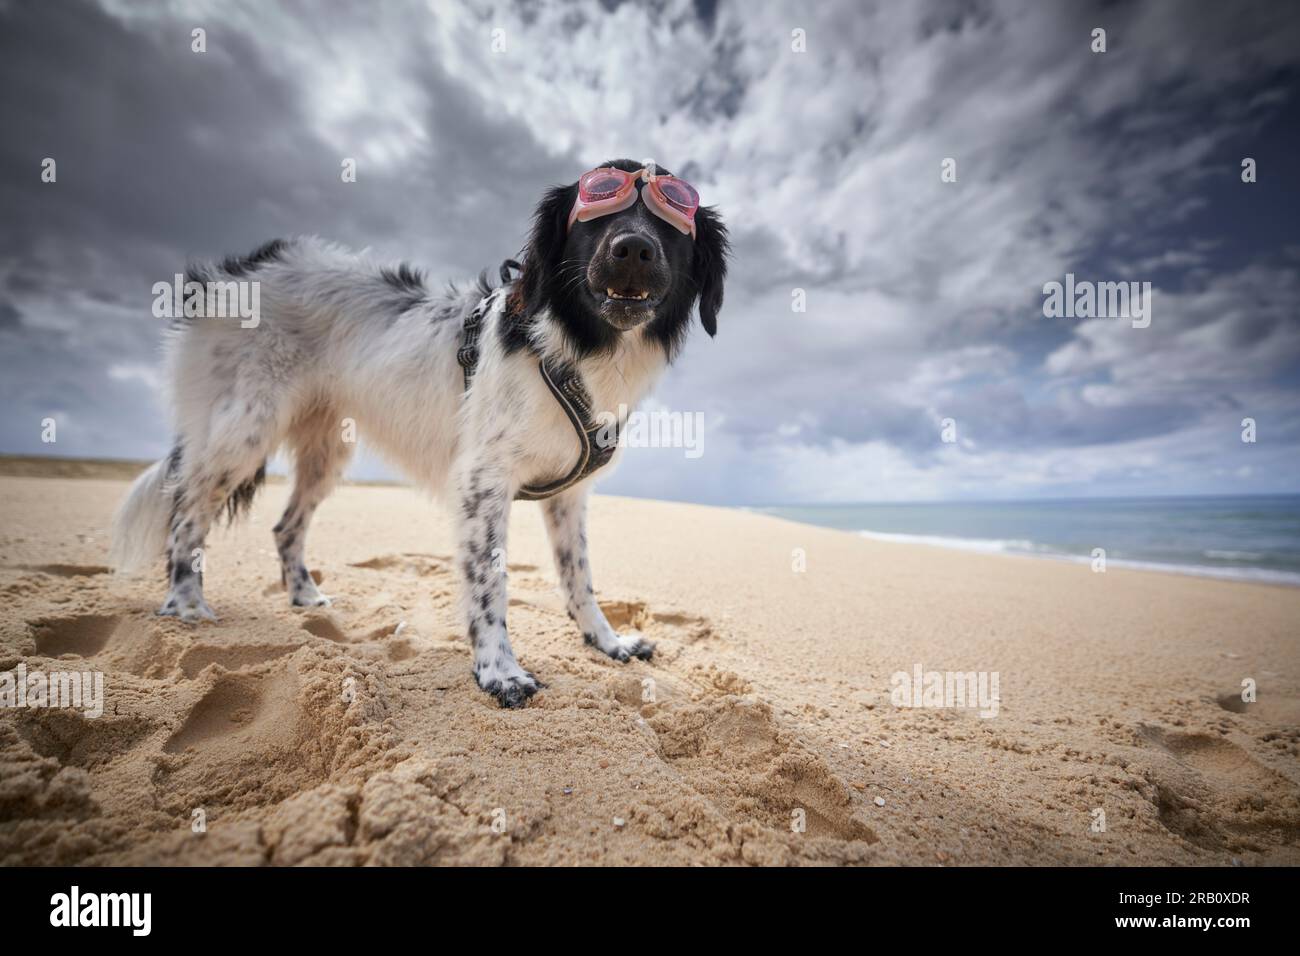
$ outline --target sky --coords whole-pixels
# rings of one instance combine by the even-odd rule
[[[731,227],[735,253],[716,340],[696,329],[648,407],[703,417],[700,451],[632,447],[599,491],[722,504],[1300,492],[1300,6],[1287,3],[1162,2],[746,3],[142,2],[0,2],[0,452],[145,459],[163,456],[171,442],[152,290],[193,260],[249,251],[271,237],[313,234],[419,265],[433,278],[466,278],[518,252],[540,192],[612,157],[652,158],[692,182]],[[1149,320],[1044,316],[1045,283],[1150,282]],[[395,475],[368,451],[352,465],[354,478]],[[343,159],[356,160],[356,182],[341,181]],[[41,181],[44,159],[56,160],[56,182]],[[206,52],[193,51],[193,29],[205,30]],[[1242,441],[1244,418],[1255,421],[1255,442]],[[1242,182],[1244,159],[1254,159],[1255,182]],[[41,441],[52,417],[57,441]]]

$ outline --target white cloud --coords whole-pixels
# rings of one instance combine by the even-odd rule
[[[109,366],[107,373],[108,377],[115,381],[136,381],[155,392],[160,392],[163,387],[163,378],[159,367],[128,363],[119,363]]]

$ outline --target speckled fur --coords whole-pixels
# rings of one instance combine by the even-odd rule
[[[270,456],[283,445],[294,454],[294,483],[288,506],[273,531],[284,583],[293,606],[326,605],[304,561],[305,538],[313,513],[335,484],[352,451],[351,429],[427,489],[443,495],[456,515],[464,613],[476,682],[505,706],[521,706],[541,685],[517,660],[507,633],[506,539],[511,502],[520,485],[567,473],[579,451],[573,429],[536,370],[540,356],[563,356],[580,369],[596,412],[636,407],[664,371],[684,333],[681,315],[661,316],[632,331],[603,336],[597,348],[571,333],[574,319],[557,314],[545,300],[518,311],[520,278],[497,289],[485,319],[478,369],[467,392],[456,357],[463,320],[487,288],[431,290],[409,266],[381,264],[312,237],[269,243],[249,256],[191,267],[192,278],[259,281],[262,307],[257,327],[243,328],[237,321],[195,318],[176,323],[167,342],[177,443],[170,456],[140,476],[114,522],[114,556],[119,569],[130,570],[166,556],[169,591],[159,612],[190,622],[216,618],[203,597],[203,551],[209,528],[224,508],[246,506]],[[638,635],[618,635],[595,603],[584,526],[590,478],[542,504],[569,610],[589,645],[617,660],[649,657],[653,648]],[[725,232],[717,222],[713,289],[694,274],[675,276],[673,309],[689,311],[705,286],[710,327],[721,301]],[[545,268],[549,255],[535,233],[524,268]]]

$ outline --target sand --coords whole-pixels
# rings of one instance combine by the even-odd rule
[[[562,610],[537,504],[514,505],[510,550],[511,635],[521,662],[549,685],[525,710],[504,711],[475,687],[457,614],[450,528],[437,505],[407,488],[344,486],[320,508],[307,551],[334,606],[309,613],[287,607],[269,534],[288,489],[269,485],[247,522],[210,539],[207,594],[221,621],[194,627],[155,617],[162,575],[121,579],[106,570],[108,519],[127,486],[121,479],[0,477],[0,487],[0,669],[102,671],[105,709],[97,719],[67,708],[0,708],[0,862],[11,864],[908,864],[1297,864],[1300,854],[1300,589],[1111,569],[881,542],[738,511],[606,497],[592,501],[591,545],[600,601],[616,626],[637,627],[659,643],[654,661],[617,664],[585,646]],[[997,717],[964,707],[897,708],[891,701],[891,674],[924,670],[998,673]],[[1240,700],[1244,678],[1257,682],[1257,701]]]

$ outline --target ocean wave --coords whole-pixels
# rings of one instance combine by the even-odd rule
[[[1230,567],[1143,561],[1123,559],[1108,559],[1108,566],[1140,570],[1146,570],[1231,580],[1278,584],[1290,586],[1300,586],[1300,573],[1257,567]],[[1082,562],[1086,563],[1091,559],[1077,558]]]
[[[903,543],[925,544],[955,549],[991,553],[1041,553],[1042,548],[1031,541],[1020,539],[982,539],[927,535],[880,532],[862,530],[858,532],[861,536],[875,540]]]
[[[861,529],[857,534],[868,539],[894,543],[919,544],[980,553],[1045,558],[1089,565],[1092,556],[1062,552],[1045,545],[1024,539],[986,539],[870,531]],[[1229,580],[1300,586],[1300,573],[1259,567],[1190,564],[1107,557],[1107,567],[1170,573]],[[1231,560],[1258,560],[1265,556],[1254,552],[1205,550],[1204,557]]]

